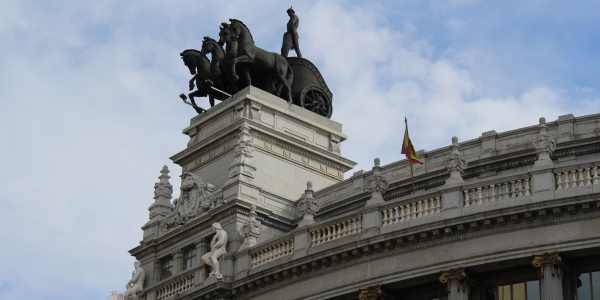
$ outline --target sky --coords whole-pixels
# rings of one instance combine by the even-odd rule
[[[579,116],[600,113],[600,1],[480,1],[476,0],[370,1],[190,1],[184,0],[162,1],[62,1],[1,0],[0,5],[0,253],[0,299],[107,299],[113,289],[123,291],[130,277],[134,259],[128,253],[142,238],[141,226],[148,220],[148,207],[153,201],[153,188],[163,164],[171,169],[171,182],[177,192],[181,170],[167,158],[185,148],[188,138],[180,132],[196,113],[176,96],[186,91],[190,74],[178,55],[183,49],[200,48],[203,36],[218,37],[219,24],[231,18],[241,19],[250,29],[258,46],[278,53],[288,17],[285,11],[292,4],[300,19],[299,34],[303,56],[317,65],[334,95],[332,119],[341,123],[349,139],[342,144],[342,155],[359,163],[346,177],[361,169],[370,169],[376,156],[386,165],[399,159],[405,116],[409,119],[411,138],[416,149],[435,149],[450,145],[452,135],[463,141],[477,138],[491,129],[500,132],[537,124],[540,116],[552,121],[565,114]],[[200,99],[200,106],[208,106],[207,99]]]

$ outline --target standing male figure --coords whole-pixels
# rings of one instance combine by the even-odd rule
[[[134,263],[134,269],[131,280],[127,283],[126,287],[126,291],[124,295],[125,300],[138,300],[137,294],[142,291],[145,278],[145,274],[144,270],[140,266],[140,262],[136,260]]]
[[[219,263],[218,259],[223,255],[226,254],[227,234],[222,228],[218,222],[216,222],[211,225],[213,229],[216,233],[211,242],[211,251],[202,256],[202,260],[211,267],[211,271],[209,276],[215,276],[218,278],[222,277],[220,270]]]
[[[281,54],[284,57],[288,57],[289,50],[295,50],[297,57],[302,57],[300,50],[298,41],[299,37],[297,30],[299,23],[299,19],[294,10],[290,7],[287,11],[288,15],[289,15],[290,19],[287,24],[287,31],[285,34],[284,32]]]

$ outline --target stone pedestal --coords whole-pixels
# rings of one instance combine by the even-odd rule
[[[294,105],[289,105],[286,101],[254,87],[250,86],[228,99],[192,119],[190,126],[184,129],[183,133],[190,136],[189,147],[170,158],[182,167],[184,172],[192,172],[215,186],[215,194],[222,195],[222,202],[241,201],[256,205],[259,211],[271,211],[283,218],[293,221],[296,217],[295,206],[296,198],[290,198],[291,195],[301,195],[304,191],[304,183],[311,181],[316,189],[321,189],[343,180],[345,172],[349,170],[356,164],[340,155],[339,147],[347,137],[342,132],[341,124]]]
[[[533,254],[534,258],[532,262],[533,267],[538,268],[541,285],[541,299],[548,300],[563,300],[563,293],[562,278],[564,266],[559,255],[560,251],[554,251],[537,254]]]

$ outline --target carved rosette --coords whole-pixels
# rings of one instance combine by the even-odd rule
[[[312,189],[312,182],[308,181],[307,184],[307,188],[302,196],[298,200],[296,205],[298,212],[306,218],[307,214],[313,216],[320,210],[320,205],[313,196],[314,191]]]
[[[561,251],[554,251],[552,252],[547,252],[539,254],[534,254],[533,256],[534,258],[532,262],[532,266],[539,269],[539,274],[540,278],[544,277],[544,268],[550,268],[552,276],[556,276],[561,277],[562,270],[565,266],[562,261],[561,257],[559,255]]]
[[[252,204],[250,209],[249,216],[249,220],[245,222],[239,230],[242,235],[246,239],[251,238],[249,237],[258,238],[262,232],[261,222],[257,220],[256,219],[256,206]]]
[[[549,136],[547,130],[546,121],[543,117],[539,119],[540,124],[538,127],[538,135],[532,143],[533,147],[536,149],[536,153],[539,154],[538,159],[550,159],[550,155],[555,151],[556,147],[556,143],[554,139]]]
[[[182,183],[180,188],[181,192],[181,196],[173,201],[175,207],[172,213],[166,217],[161,223],[161,228],[162,232],[167,232],[170,228],[185,224],[199,215],[207,211],[216,205],[216,199],[210,190],[214,187],[208,183],[204,183],[201,177],[189,172],[185,172],[181,177],[182,179]]]
[[[469,289],[469,286],[475,284],[475,280],[469,276],[464,267],[460,267],[446,270],[441,270],[441,275],[438,280],[443,284],[447,284],[447,291],[450,292],[452,286],[456,286],[456,290],[461,290],[466,293]]]
[[[237,137],[235,144],[234,154],[234,158],[233,162],[229,165],[229,178],[233,178],[239,175],[243,175],[248,177],[253,178],[253,172],[257,170],[252,161],[253,153],[254,150],[253,145],[251,138],[250,129],[248,125],[244,122]]]
[[[382,288],[382,285],[378,285],[371,286],[364,288],[360,288],[360,293],[358,297],[359,300],[392,300],[395,298]]]

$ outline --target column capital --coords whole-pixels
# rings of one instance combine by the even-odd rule
[[[567,266],[562,262],[562,258],[560,256],[560,250],[555,251],[533,254],[532,266],[539,269],[539,274],[540,278],[544,278],[544,271],[543,273],[544,268],[550,268],[552,276],[556,276],[561,277],[561,273],[563,269]]]
[[[444,284],[447,284],[447,291],[450,292],[452,285],[456,285],[458,291],[460,289],[464,292],[468,291],[469,286],[475,284],[475,281],[465,269],[465,267],[459,267],[445,270],[441,270],[441,276],[439,277],[439,281]]]
[[[363,288],[360,288],[360,294],[358,295],[358,299],[361,300],[391,300],[395,298],[389,294],[382,286],[383,285],[379,284],[377,285],[371,286]]]

